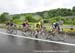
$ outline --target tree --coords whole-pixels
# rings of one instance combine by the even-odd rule
[[[34,15],[33,18],[36,22],[42,20],[42,17],[39,15]]]
[[[26,19],[30,22],[35,22],[34,18],[31,17],[34,15],[30,14],[26,14],[25,16],[25,20]]]
[[[48,12],[44,12],[43,15],[43,16],[45,19],[49,18]]]
[[[75,12],[75,5],[72,9],[73,12]]]
[[[4,12],[5,13],[1,14],[0,18],[0,22],[3,23],[7,21],[12,19],[12,17],[8,14],[10,13]]]

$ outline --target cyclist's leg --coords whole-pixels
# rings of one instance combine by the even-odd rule
[[[65,32],[61,29],[63,31],[59,31],[59,32],[60,39],[58,40],[63,40],[63,42],[66,38],[66,32]]]
[[[23,27],[23,32],[26,32],[27,30],[27,28],[25,27]]]
[[[38,31],[36,29],[35,34],[35,38],[38,38]]]
[[[10,30],[12,34],[14,30],[14,26],[11,26],[10,29]]]
[[[11,26],[9,25],[8,24],[7,30],[10,31],[11,30]]]
[[[7,34],[9,30],[9,26],[7,24],[6,29]]]
[[[45,35],[46,31],[43,27],[41,30],[41,33],[39,33],[43,36],[46,35],[46,33]]]
[[[35,37],[38,38],[40,34],[40,29],[39,28],[35,30]]]
[[[8,33],[12,33],[12,26],[8,25],[7,30]]]
[[[17,27],[15,26],[14,25],[13,30],[14,34],[17,34]]]
[[[25,25],[22,29],[22,35],[26,36],[26,28]]]

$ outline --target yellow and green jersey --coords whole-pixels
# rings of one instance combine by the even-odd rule
[[[41,28],[41,24],[40,23],[36,23],[35,26],[35,30],[40,30]]]

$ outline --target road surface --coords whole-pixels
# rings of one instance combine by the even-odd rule
[[[75,53],[75,36],[69,36],[67,35],[68,38],[66,38],[66,40],[64,42],[62,42],[62,44],[61,43],[54,43],[54,42],[45,41],[45,40],[44,41],[42,40],[43,41],[33,40],[34,39],[24,38],[21,33],[21,31],[18,31],[18,34],[17,35],[9,35],[9,34],[7,34],[5,29],[0,29],[0,53]],[[66,43],[68,43],[67,45]],[[63,44],[63,43],[65,43]],[[58,41],[57,42],[58,42]],[[72,45],[73,44],[73,45]]]

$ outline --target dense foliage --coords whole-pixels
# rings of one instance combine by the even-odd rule
[[[52,22],[50,23],[56,22],[62,19],[66,25],[67,24],[75,25],[75,7],[71,8],[73,9],[60,8],[47,11],[40,12],[34,13],[29,13],[21,14],[9,15],[10,14],[5,12],[0,15],[0,23],[4,23],[8,20],[12,19],[13,21],[14,22],[18,24],[22,23],[26,18],[27,20],[28,18],[29,22],[37,22],[43,19],[45,23]]]

